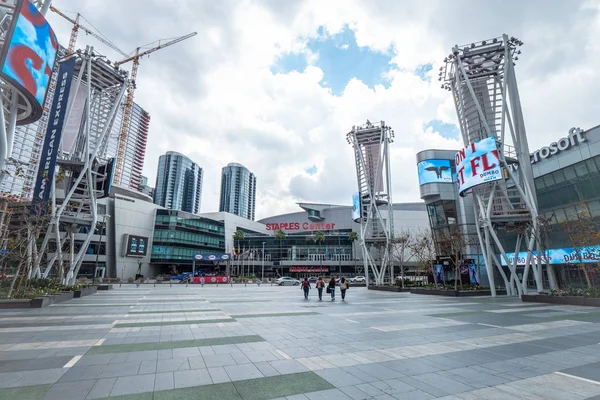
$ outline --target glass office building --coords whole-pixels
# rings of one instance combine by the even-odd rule
[[[246,218],[251,220],[255,220],[256,194],[256,176],[241,164],[231,163],[222,169],[220,201],[219,212],[226,212]]]
[[[168,152],[164,155],[160,156],[157,173],[157,177],[154,195],[154,203],[171,210],[177,210],[197,214],[200,212],[203,176],[203,170],[195,163],[187,157],[177,152]]]

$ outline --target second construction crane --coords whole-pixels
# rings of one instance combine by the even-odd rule
[[[135,54],[113,64],[117,68],[126,63],[133,62],[132,69],[129,80],[126,100],[123,111],[122,127],[119,137],[114,179],[115,184],[120,184],[123,173],[125,155],[126,151],[129,128],[133,106],[134,94],[136,87],[136,81],[140,58],[148,55],[156,51],[195,36],[197,32],[192,33],[167,41],[163,43],[161,39],[156,46],[143,51],[139,46],[136,50]]]

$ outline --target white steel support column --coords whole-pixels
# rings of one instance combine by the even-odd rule
[[[538,291],[544,290],[540,258],[540,230],[536,196],[523,115],[518,90],[514,67],[520,53],[518,49],[522,44],[518,39],[504,35],[499,38],[454,47],[451,54],[444,59],[445,65],[440,68],[439,77],[443,88],[452,93],[465,146],[490,137],[495,137],[499,160],[505,174],[505,179],[479,185],[472,188],[479,241],[486,265],[490,286],[494,285],[494,265],[504,279],[508,294],[522,294],[528,292],[527,281],[531,270]],[[509,257],[500,230],[516,238],[515,257]],[[518,252],[526,252],[524,266],[518,265]],[[503,267],[507,267],[511,277],[506,276]],[[523,273],[520,279],[517,270],[522,267]],[[513,164],[518,167],[515,173],[512,168]],[[510,135],[505,134],[507,128]]]
[[[391,192],[391,172],[389,160],[389,143],[393,142],[394,134],[393,130],[382,121],[376,125],[368,121],[365,125],[359,127],[355,126],[346,136],[347,142],[354,148],[360,204],[360,244],[364,264],[367,287],[369,283],[369,273],[373,274],[376,285],[383,285],[386,274],[392,271],[390,264],[392,260],[391,253],[391,243],[393,236],[393,208]],[[375,258],[373,253],[377,249],[379,260]]]

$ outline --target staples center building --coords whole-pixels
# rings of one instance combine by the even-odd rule
[[[299,278],[318,275],[329,276],[350,276],[358,274],[364,275],[364,268],[362,255],[359,244],[350,241],[349,236],[351,232],[359,233],[361,225],[352,219],[352,206],[306,203],[299,203],[302,211],[265,218],[257,222],[265,224],[268,235],[246,234],[244,240],[237,244],[236,250],[252,249],[255,261],[260,260],[264,242],[266,276],[291,276]],[[424,203],[410,203],[394,204],[393,209],[394,225],[397,230],[420,231],[428,228],[429,224]],[[313,240],[315,232],[323,232],[325,240],[321,245]],[[278,239],[275,234],[279,229],[286,234],[285,239]],[[404,265],[410,268],[414,265],[408,262]]]
[[[547,249],[549,262],[553,269],[559,286],[588,286],[579,264],[585,264],[588,270],[597,270],[600,259],[600,242],[597,235],[590,235],[586,243],[574,243],[577,239],[569,236],[565,229],[565,222],[577,219],[580,212],[589,212],[595,219],[597,228],[600,215],[600,125],[586,130],[572,128],[562,137],[531,153],[531,160],[540,216],[545,223],[543,245]],[[456,185],[455,151],[445,150],[426,150],[417,154],[417,160],[421,198],[426,202],[430,224],[439,246],[443,231],[455,224],[464,225],[464,231],[476,237],[473,205],[471,196],[463,197],[458,196]],[[507,249],[515,248],[516,234],[507,230],[499,230],[498,234]],[[463,252],[462,259],[478,260],[480,252],[477,246],[470,246]],[[600,273],[594,273],[587,276],[596,284],[600,284]],[[524,265],[526,253],[517,255],[519,265]],[[579,260],[573,248],[581,248],[583,260]],[[544,270],[545,288],[549,287],[547,269],[545,265]],[[503,282],[499,274],[494,281]],[[509,258],[515,257],[515,253],[508,253]],[[487,277],[482,276],[483,283],[487,283]],[[485,275],[485,268],[481,268],[481,274]],[[440,254],[442,258],[451,256]],[[452,275],[452,270],[445,276]]]

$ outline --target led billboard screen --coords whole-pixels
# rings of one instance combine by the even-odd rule
[[[128,235],[126,246],[126,256],[140,257],[145,256],[147,252],[148,238],[139,236],[132,235]]]
[[[492,136],[471,144],[456,154],[455,158],[456,168],[456,178],[459,195],[464,196],[465,192],[470,189],[481,184],[503,179],[502,170],[500,164],[498,151],[496,145],[495,137]]]
[[[361,215],[360,198],[360,192],[359,194],[358,192],[353,194],[353,200],[352,219],[355,221],[359,220]]]
[[[29,0],[20,0],[16,4],[18,15],[13,20],[10,35],[7,39],[8,45],[4,46],[1,62],[2,67],[0,71],[2,79],[14,86],[28,101],[32,108],[31,113],[28,117],[18,120],[20,124],[29,123],[41,118],[42,110],[57,54],[58,46],[56,35],[45,18]]]
[[[541,261],[544,264],[550,264],[554,265],[559,264],[569,264],[592,263],[596,263],[600,262],[600,245],[595,246],[588,246],[580,248],[578,252],[575,248],[562,248],[546,250],[544,255],[542,256]],[[527,252],[520,252],[517,261],[517,265],[525,265],[527,254]],[[515,254],[513,253],[506,253],[511,263],[514,263]],[[533,262],[537,263],[537,252],[533,251],[531,258]],[[506,260],[501,255],[500,257],[502,265],[506,266]]]
[[[452,183],[453,179],[451,171],[451,160],[439,160],[433,159],[422,161],[417,164],[418,171],[419,185],[423,185],[429,183]]]

